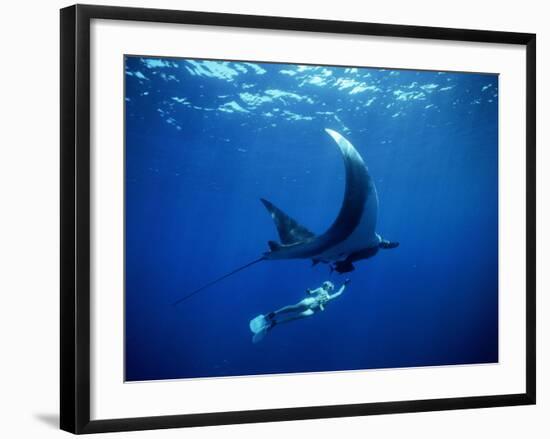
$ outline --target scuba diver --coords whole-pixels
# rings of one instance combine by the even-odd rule
[[[329,281],[323,282],[322,286],[313,290],[309,289],[306,290],[308,297],[293,305],[289,305],[269,313],[265,315],[261,314],[251,320],[249,324],[250,330],[254,333],[253,342],[256,343],[262,340],[265,336],[274,326],[312,316],[314,314],[320,310],[324,311],[326,303],[338,297],[342,294],[350,280],[346,279],[340,288],[336,293],[332,294],[335,288],[333,283]],[[283,314],[291,314],[285,317],[276,318]]]

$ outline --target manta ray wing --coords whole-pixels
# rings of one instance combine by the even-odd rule
[[[327,255],[332,258],[331,249],[339,249],[358,227],[364,225],[364,210],[370,197],[376,196],[373,182],[361,156],[349,141],[335,131],[326,128],[327,133],[333,139],[341,154],[344,163],[346,176],[344,197],[338,216],[326,232],[320,235],[314,235],[271,203],[264,201],[264,203],[271,214],[277,227],[282,244],[272,242],[268,243],[271,251],[264,254],[265,259],[318,259],[322,261],[327,260]],[[343,253],[348,250],[347,245],[342,249]],[[370,228],[374,229],[374,224],[370,224]]]
[[[278,232],[280,240],[283,245],[289,245],[298,243],[312,238],[316,235],[310,231],[273,204],[269,201],[262,198],[261,201],[269,212],[273,220]]]

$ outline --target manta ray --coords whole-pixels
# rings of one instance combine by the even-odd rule
[[[354,262],[372,257],[378,253],[379,249],[388,249],[398,247],[398,243],[383,239],[376,231],[379,201],[374,181],[360,154],[350,142],[335,130],[325,129],[338,147],[344,162],[346,176],[344,198],[338,214],[331,226],[322,234],[316,235],[266,199],[261,200],[274,221],[280,241],[268,241],[269,251],[265,252],[261,257],[230,272],[206,284],[175,302],[177,304],[220,281],[261,261],[291,259],[310,259],[313,265],[320,263],[329,264],[332,272],[345,273],[355,270]]]

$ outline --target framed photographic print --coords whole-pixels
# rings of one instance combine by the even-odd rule
[[[77,5],[61,10],[61,429],[84,433],[535,404],[535,34],[193,12]]]

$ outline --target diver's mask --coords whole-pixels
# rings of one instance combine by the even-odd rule
[[[325,291],[330,292],[334,290],[334,285],[333,283],[329,281],[325,281],[324,283],[323,281],[322,287]]]

